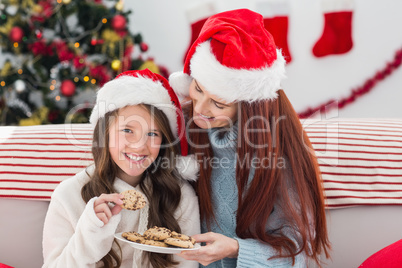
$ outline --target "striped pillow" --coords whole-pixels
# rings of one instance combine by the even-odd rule
[[[49,200],[52,193],[55,188],[61,181],[74,175],[92,163],[91,145],[93,128],[88,124],[77,124],[71,125],[68,124],[64,125],[44,125],[24,127],[0,127],[0,197],[19,198],[26,199]]]
[[[328,208],[335,208],[360,205],[402,204],[402,120],[392,119],[358,119],[316,120],[311,119],[302,121],[303,126],[309,136],[319,163],[325,188],[326,204]],[[63,125],[45,125],[25,127],[0,127],[0,197],[42,200],[49,200],[52,192],[59,182],[79,172],[92,162],[91,148],[92,128],[89,124],[67,124]]]
[[[319,163],[325,190],[327,207],[333,208],[357,205],[378,205],[385,204],[389,205],[402,204],[402,120],[390,119],[342,119],[322,121],[310,120],[301,121],[313,145]]]

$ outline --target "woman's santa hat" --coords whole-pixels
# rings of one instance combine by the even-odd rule
[[[280,50],[276,48],[272,35],[264,28],[263,17],[259,14],[247,9],[239,9],[216,14],[210,17],[205,23],[198,38],[191,47],[186,58],[183,72],[173,73],[169,78],[170,84],[181,98],[188,96],[190,83],[194,77],[210,93],[229,103],[240,101],[254,102],[252,101],[276,99],[281,80],[285,78],[285,60]]]
[[[170,127],[176,139],[179,139],[181,152],[181,156],[176,158],[176,168],[185,180],[196,180],[198,175],[199,167],[198,163],[193,155],[188,155],[188,145],[186,137],[184,119],[180,103],[176,95],[165,78],[146,69],[142,70],[128,71],[120,74],[115,79],[108,82],[97,92],[97,96],[96,103],[92,111],[89,122],[95,126],[100,118],[104,117],[106,113],[128,106],[133,105],[146,104],[154,106],[163,112],[169,120]]]

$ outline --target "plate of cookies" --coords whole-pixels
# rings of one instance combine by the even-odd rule
[[[154,226],[143,233],[145,234],[140,234],[133,231],[118,233],[114,234],[116,239],[129,243],[133,247],[142,250],[151,252],[169,254],[174,254],[182,252],[180,251],[192,250],[196,250],[200,248],[200,245],[196,243],[194,239],[190,236],[172,231],[167,228]]]

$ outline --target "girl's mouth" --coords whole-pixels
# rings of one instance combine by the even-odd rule
[[[125,157],[129,159],[130,161],[137,162],[137,163],[142,161],[147,157],[144,155],[142,156],[130,154],[124,153]]]

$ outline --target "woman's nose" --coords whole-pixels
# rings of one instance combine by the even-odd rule
[[[205,99],[204,101],[204,98],[200,98],[196,100],[194,104],[194,110],[197,114],[198,113],[206,114],[207,107],[207,103]]]

